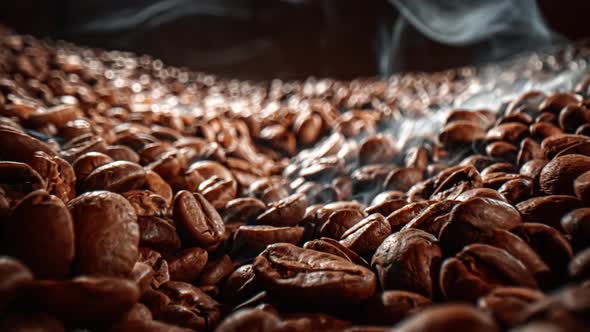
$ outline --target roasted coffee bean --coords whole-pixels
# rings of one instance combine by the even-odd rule
[[[224,285],[222,292],[223,298],[230,303],[233,304],[243,301],[250,297],[254,296],[257,291],[256,282],[254,276],[254,272],[251,264],[245,264],[234,270],[228,277]]]
[[[487,145],[486,150],[487,155],[495,159],[504,161],[512,163],[516,162],[516,160],[518,153],[518,148],[514,145],[510,143],[504,142],[495,142]]]
[[[219,209],[225,206],[231,199],[235,198],[236,194],[237,186],[233,178],[225,179],[221,178],[217,176],[213,176],[200,183],[197,189],[213,206],[214,208]]]
[[[256,222],[257,223],[280,227],[283,226],[293,226],[298,224],[304,216],[307,205],[307,201],[304,195],[299,193],[300,194],[294,194],[275,203],[271,203],[268,209],[257,217]]]
[[[369,270],[337,256],[308,249],[303,249],[287,243],[283,244],[272,244],[256,258],[253,267],[256,277],[260,279],[261,284],[268,292],[297,301],[323,303],[353,303],[365,300],[374,295],[376,288],[376,279],[374,274]]]
[[[134,266],[132,270],[128,279],[134,281],[137,285],[141,294],[145,293],[146,290],[150,288],[154,280],[155,272],[152,267],[146,264],[147,263],[137,262]]]
[[[383,187],[384,190],[397,190],[405,192],[411,188],[415,184],[423,180],[423,170],[416,168],[399,168],[392,171],[388,174]]]
[[[234,270],[232,262],[229,256],[225,255],[218,259],[209,261],[204,268],[199,279],[198,284],[202,286],[212,285],[216,285],[221,282],[225,280]]]
[[[483,169],[480,173],[481,176],[485,176],[491,173],[500,172],[511,173],[515,173],[516,169],[515,165],[513,163],[503,162],[496,162],[498,163],[494,163]]]
[[[573,183],[576,178],[590,169],[590,157],[581,155],[571,154],[557,157],[550,161],[542,170],[540,176],[540,189],[545,193],[549,195],[555,195],[559,194],[566,195],[574,195]]]
[[[590,202],[590,170],[580,175],[574,180],[573,187],[575,193],[577,197],[586,203]]]
[[[75,160],[72,164],[76,177],[77,181],[80,183],[87,178],[88,175],[97,168],[106,164],[110,163],[114,161],[111,157],[103,153],[97,152],[89,152],[82,155]]]
[[[590,245],[590,208],[580,208],[572,211],[564,215],[561,220],[561,225],[563,229],[568,234],[572,237],[572,243],[577,246],[582,248]]]
[[[41,151],[51,156],[56,156],[56,153],[46,144],[24,133],[12,130],[4,129],[0,129],[0,142],[10,142],[10,144],[4,144],[0,150],[0,160],[10,160],[20,162],[28,162],[36,152]],[[74,159],[63,158],[71,162]]]
[[[498,287],[485,296],[480,298],[478,301],[478,307],[491,312],[496,320],[508,327],[512,327],[522,322],[524,312],[529,304],[543,299],[544,295],[539,291],[527,288],[515,287]]]
[[[207,251],[200,248],[189,248],[175,254],[171,257],[167,259],[169,272],[171,280],[188,282],[192,282],[196,280],[204,269],[208,259]]]
[[[158,174],[152,171],[146,171],[145,178],[145,189],[146,189],[164,198],[168,207],[172,205],[173,197],[173,193],[171,188],[169,184],[164,181]]]
[[[580,200],[573,196],[563,195],[548,195],[550,196],[535,197],[521,202],[516,205],[516,207],[520,213],[524,222],[529,222],[542,223],[558,229],[561,229],[560,221],[563,215],[574,209],[582,207],[583,204]]]
[[[66,203],[71,199],[75,197],[76,193],[75,189],[76,179],[75,173],[73,167],[66,161],[56,156],[50,156],[40,151],[39,150],[33,157],[29,163],[32,168],[36,170],[39,174],[47,183],[46,191],[56,196]]]
[[[575,131],[579,126],[590,122],[590,114],[589,110],[583,107],[577,106],[568,106],[560,111],[559,116],[559,124],[562,129],[566,132],[571,133]]]
[[[274,313],[255,308],[253,309],[243,309],[235,312],[225,319],[223,321],[216,329],[217,332],[250,331],[271,332],[279,331],[284,328],[283,324],[280,319]]]
[[[105,153],[107,148],[105,141],[101,137],[93,136],[90,134],[85,135],[79,136],[67,142],[62,146],[62,150],[60,152],[60,157],[71,163],[72,162],[84,154],[90,152],[96,152]],[[42,151],[46,152],[45,150]]]
[[[407,197],[406,193],[401,191],[383,191],[374,197],[371,201],[370,206],[378,205],[387,201],[396,200],[405,200]]]
[[[515,144],[517,143],[528,135],[528,127],[524,124],[517,122],[510,122],[508,123],[504,123],[492,128],[487,132],[486,136],[486,140],[492,142],[498,141],[502,141]]]
[[[405,153],[404,160],[405,166],[409,168],[415,168],[420,170],[425,171],[428,165],[429,161],[429,155],[427,150],[423,147],[413,147],[408,149]]]
[[[390,224],[392,232],[396,232],[403,228],[407,224],[433,203],[432,201],[421,201],[423,202],[410,203],[388,215],[386,219]]]
[[[364,257],[370,257],[375,250],[388,235],[391,234],[391,228],[389,224],[381,214],[373,214],[361,220],[343,233],[340,241],[343,245]]]
[[[572,258],[572,249],[568,240],[557,230],[547,225],[535,223],[525,223],[513,229],[512,231],[530,245],[535,251],[549,266],[556,279],[563,277],[563,271],[565,271],[566,263]]]
[[[590,247],[577,253],[572,259],[569,264],[568,268],[570,276],[577,279],[586,279],[590,277]]]
[[[482,155],[478,155],[476,154],[463,159],[459,165],[462,166],[472,165],[473,166],[479,171],[481,171],[487,167],[495,162],[493,159],[487,156]]]
[[[138,302],[140,295],[139,289],[134,282],[124,279],[105,277],[78,277],[71,280],[64,281],[42,280],[35,280],[28,285],[23,296],[23,301],[39,310],[53,314],[66,321],[83,322],[112,322]]]
[[[332,254],[346,259],[354,263],[362,266],[369,267],[369,264],[359,255],[336,240],[331,238],[323,237],[319,239],[306,242],[303,246],[304,249],[310,249],[318,251]]]
[[[162,251],[163,252],[168,252],[176,250],[181,247],[181,241],[172,222],[172,221],[156,216],[140,216],[137,221],[140,233],[140,245]]]
[[[151,267],[154,272],[154,274],[151,282],[151,286],[156,289],[160,287],[160,285],[170,280],[170,276],[167,261],[163,258],[161,254],[155,251],[148,248],[142,247],[139,251],[138,263],[143,263]]]
[[[445,221],[445,220],[438,218],[449,214],[449,213],[458,202],[456,201],[447,200],[438,202],[431,204],[407,223],[402,229],[421,229],[431,234],[438,235],[439,232]]]
[[[451,304],[445,305],[431,306],[404,320],[395,326],[395,330],[401,332],[423,332],[427,331],[450,332],[461,330],[471,330],[485,332],[498,332],[500,330],[493,318],[489,315],[469,305],[463,304]]]
[[[378,295],[370,301],[366,308],[366,316],[368,321],[374,324],[392,325],[409,316],[418,312],[422,309],[430,305],[431,301],[427,298],[415,293],[396,290],[388,290]]]
[[[538,159],[545,159],[544,153],[539,143],[529,138],[526,138],[521,141],[519,149],[516,160],[516,164],[521,166],[531,160]]]
[[[567,134],[562,134],[560,135],[556,135],[550,136],[544,139],[541,144],[541,147],[543,150],[546,158],[551,159],[560,152],[565,149],[572,146],[584,142],[588,142],[589,138],[581,135]]]
[[[260,214],[264,212],[266,208],[265,204],[256,198],[245,197],[243,198],[237,198],[230,201],[226,204],[222,212],[223,218],[226,224],[234,222],[253,222]]]
[[[523,178],[506,181],[498,190],[498,193],[502,195],[509,203],[514,205],[531,197],[534,193],[534,185],[531,179]]]
[[[304,228],[299,226],[291,227],[257,226],[247,226],[240,226],[234,236],[234,246],[235,250],[246,251],[250,251],[254,254],[256,254],[263,250],[268,245],[279,242],[298,244],[303,239]]]
[[[140,237],[136,214],[130,203],[123,197],[117,194],[105,191],[94,191],[79,196],[69,202],[68,207],[73,219],[76,244],[76,257],[74,263],[75,269],[78,273],[90,275],[126,277],[131,271],[138,257],[138,246]]]
[[[385,135],[378,135],[376,136],[369,137],[362,142],[360,146],[358,159],[362,165],[386,163],[392,159],[398,152],[392,138]]]
[[[551,123],[545,122],[537,122],[539,123],[532,124],[529,128],[530,133],[531,137],[537,140],[537,141],[541,141],[546,138],[551,136],[560,135],[564,133],[560,128],[556,126]]]
[[[449,124],[442,128],[439,138],[440,143],[445,147],[454,148],[471,144],[473,141],[484,138],[486,134],[484,129],[477,125],[471,122],[462,120],[463,121],[456,121]]]
[[[124,192],[140,188],[144,184],[145,178],[145,171],[140,165],[125,161],[116,161],[101,166],[97,168],[86,177],[81,184],[82,191],[108,190],[114,192]]]
[[[133,150],[126,146],[120,145],[112,145],[107,147],[105,153],[111,157],[116,161],[126,161],[134,163],[139,163],[140,159],[139,155]]]
[[[225,227],[220,215],[208,201],[200,194],[196,193],[194,195],[187,191],[181,191],[176,194],[174,201],[173,216],[178,230],[182,234],[186,235],[186,241],[202,246],[209,247],[217,245],[223,238],[225,231]]]
[[[505,202],[496,199],[476,197],[465,201],[456,205],[452,208],[451,214],[449,222],[462,222],[470,224],[478,228],[483,229],[501,228],[509,230],[522,224],[522,219],[517,209]]]
[[[436,290],[438,272],[441,259],[441,251],[434,236],[418,229],[408,229],[397,232],[391,235],[384,240],[374,254],[371,264],[376,271],[382,288],[386,290],[393,289],[411,291],[422,295],[428,298],[432,298]]]
[[[590,142],[583,142],[571,146],[560,151],[555,157],[559,157],[565,155],[577,154],[579,155],[590,156]]]
[[[42,190],[38,190],[31,193],[16,205],[11,216],[2,226],[3,246],[8,254],[18,259],[27,265],[38,278],[47,278],[62,279],[69,275],[75,251],[74,228],[72,218],[64,203],[58,198]]]
[[[142,301],[146,304],[156,319],[172,324],[181,326],[196,330],[210,330],[219,322],[221,315],[221,309],[218,303],[198,288],[190,284],[178,281],[170,281],[161,285],[158,290],[150,290],[142,297]]]
[[[455,256],[444,261],[440,273],[440,285],[442,293],[446,298],[456,300],[475,301],[479,296],[484,296],[494,289],[500,286],[521,286],[531,288],[537,288],[537,284],[532,275],[521,262],[502,249],[483,244],[473,244],[466,247]]]
[[[458,121],[468,121],[480,126],[485,129],[486,128],[493,124],[495,118],[494,114],[488,111],[484,110],[477,110],[473,111],[467,110],[462,110],[460,109],[451,111],[446,118],[445,124],[447,124]]]
[[[360,211],[354,210],[345,209],[334,212],[329,216],[327,220],[321,227],[319,231],[320,236],[327,237],[339,240],[346,231],[363,219],[366,215]]]
[[[466,201],[476,197],[493,199],[496,200],[507,202],[506,198],[502,194],[495,190],[487,188],[476,188],[464,192],[458,196],[457,195],[456,201]]]
[[[43,178],[32,168],[28,165],[23,163],[2,161],[0,164],[0,187],[3,191],[5,196],[11,205],[18,203],[26,195],[36,190],[46,189],[47,184]]]
[[[13,258],[5,256],[0,256],[0,274],[2,278],[0,282],[0,309],[3,310],[13,301],[14,297],[18,295],[21,289],[33,280],[33,275],[27,267]]]

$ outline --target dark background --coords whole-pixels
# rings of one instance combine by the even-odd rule
[[[346,79],[362,76],[372,76],[378,73],[377,59],[379,24],[393,22],[397,14],[392,6],[385,0],[370,0],[310,1],[304,4],[295,4],[272,0],[243,0],[252,15],[246,19],[203,16],[185,18],[147,30],[92,34],[71,31],[71,27],[83,20],[86,14],[78,11],[74,1],[58,1],[15,0],[0,3],[0,22],[20,32],[41,37],[61,38],[83,45],[126,50],[153,55],[172,65],[183,66],[228,77],[261,80],[274,78],[299,79],[309,76],[327,76]],[[590,25],[587,18],[590,12],[590,2],[570,0],[538,0],[539,6],[550,28],[571,40],[577,40],[590,35]],[[410,55],[402,70],[416,70],[433,71],[472,63],[469,48],[449,47],[424,39],[420,48]]]

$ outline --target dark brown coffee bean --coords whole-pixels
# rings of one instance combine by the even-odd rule
[[[441,219],[436,218],[449,214],[451,210],[459,202],[455,201],[446,200],[444,201],[438,202],[431,204],[405,225],[402,229],[420,229],[436,236],[445,222]]]
[[[492,164],[487,167],[480,172],[480,176],[485,176],[489,174],[497,172],[514,173],[516,172],[516,168],[514,164],[513,163],[503,162],[499,162]]]
[[[410,203],[392,213],[385,218],[390,224],[392,232],[396,232],[403,228],[407,224],[417,216],[423,211],[435,202],[429,201],[421,201],[423,202]]]
[[[590,156],[590,142],[583,142],[571,146],[564,149],[559,152],[555,157],[558,157],[566,155],[572,155],[576,154],[579,155]]]
[[[255,295],[257,291],[256,282],[254,276],[254,272],[251,264],[245,264],[234,270],[228,277],[224,285],[222,292],[223,298],[231,304],[235,304],[245,300]]]
[[[199,279],[198,284],[202,286],[212,285],[216,285],[225,280],[234,270],[232,262],[229,256],[225,255],[218,259],[209,261],[204,268]]]
[[[140,245],[148,247],[165,252],[173,251],[179,249],[181,245],[181,241],[172,222],[163,218],[155,216],[138,216],[138,222],[140,233]]]
[[[462,160],[463,161],[458,165],[462,166],[466,166],[470,165],[474,166],[477,170],[481,172],[484,169],[495,162],[493,159],[488,156],[480,155],[472,155]]]
[[[353,193],[368,191],[372,191],[381,188],[387,177],[389,173],[398,167],[387,164],[374,164],[361,167],[352,172],[351,177],[353,184]]]
[[[208,259],[207,251],[200,248],[190,248],[182,251],[167,259],[169,272],[171,280],[188,282],[192,282],[196,280],[204,269]]]
[[[15,207],[11,216],[3,225],[2,231],[4,248],[8,254],[20,260],[27,265],[38,278],[48,278],[61,279],[69,275],[75,251],[74,226],[69,211],[60,199],[40,189],[29,194]]]
[[[126,277],[131,271],[138,257],[138,247],[140,235],[135,212],[133,208],[125,198],[117,194],[104,191],[94,191],[78,196],[67,204],[73,219],[76,244],[76,251],[75,268],[79,273],[89,275],[112,276]]]
[[[320,236],[327,237],[339,240],[345,232],[365,217],[366,215],[360,211],[356,210],[338,210],[330,215],[325,223],[321,227],[319,232]]]
[[[145,178],[145,171],[140,165],[125,161],[116,161],[101,166],[97,168],[86,177],[81,184],[82,191],[106,190],[114,192],[124,192],[140,188],[144,184]]]
[[[32,168],[28,165],[23,163],[2,161],[0,164],[0,188],[3,190],[5,198],[9,201],[9,204],[14,205],[24,198],[28,194],[37,190],[45,189],[47,185],[44,179]]]
[[[343,245],[335,239],[324,237],[319,239],[306,242],[303,246],[304,249],[310,249],[318,251],[332,254],[346,259],[356,264],[369,268],[369,264],[360,256],[356,253]]]
[[[528,135],[528,127],[524,124],[516,122],[508,122],[510,123],[501,124],[497,126],[492,128],[487,132],[486,136],[486,140],[490,142],[501,141],[516,144]]]
[[[529,125],[533,123],[533,118],[529,115],[525,113],[520,112],[514,114],[506,115],[499,119],[496,123],[498,125],[514,122],[523,123],[521,124]]]
[[[169,184],[164,181],[158,174],[152,171],[146,171],[145,178],[145,189],[146,189],[164,198],[166,202],[166,206],[170,207],[172,205],[173,197],[173,193],[171,188]]]
[[[114,161],[111,157],[103,153],[97,152],[89,152],[82,155],[75,160],[72,164],[77,180],[80,184],[88,175],[97,168],[103,165],[110,163]]]
[[[104,322],[113,321],[139,301],[140,294],[139,289],[134,282],[124,279],[104,277],[79,277],[74,279],[65,281],[37,280],[28,285],[24,297],[28,303],[41,310],[55,315],[61,319],[68,321],[81,322]]]
[[[582,207],[583,204],[580,200],[573,196],[563,195],[548,195],[550,196],[536,197],[524,201],[517,204],[516,207],[520,213],[524,222],[533,222],[546,224],[559,230],[561,229],[560,221],[563,215],[574,209]]]
[[[420,147],[416,146],[408,149],[405,153],[404,159],[404,163],[405,167],[410,168],[415,168],[420,170],[423,172],[425,171],[428,165],[429,161],[429,153],[424,147]]]
[[[566,155],[554,158],[542,169],[540,176],[540,189],[545,193],[549,195],[563,194],[564,195],[573,195],[574,193],[573,183],[576,178],[590,169],[590,157],[573,154],[571,155]]]
[[[133,190],[122,193],[121,195],[126,198],[129,202],[134,208],[138,216],[162,216],[167,214],[167,203],[165,199],[159,195],[155,194],[150,191],[146,190]]]
[[[13,313],[5,316],[0,320],[0,330],[4,331],[19,332],[32,331],[55,332],[66,332],[63,323],[51,315],[38,313],[30,314],[19,313],[17,314]]]
[[[443,127],[439,136],[439,142],[446,147],[455,147],[459,146],[470,145],[473,141],[484,138],[486,134],[484,129],[483,129],[478,125],[468,121],[455,121]]]
[[[248,223],[252,222],[262,213],[266,210],[266,205],[261,201],[255,198],[247,197],[241,198],[236,198],[228,202],[224,208],[222,212],[223,219],[226,223],[239,222],[243,222]]]
[[[343,245],[364,257],[370,257],[372,254],[386,237],[391,233],[391,228],[389,224],[381,214],[373,214],[360,221],[344,232],[340,241]]]
[[[531,160],[538,159],[545,159],[544,153],[539,143],[529,138],[526,138],[521,141],[518,154],[516,160],[516,164],[521,166]]]
[[[487,145],[486,150],[487,155],[495,159],[506,161],[511,163],[515,163],[518,153],[518,148],[514,145],[510,143],[501,141],[499,142],[494,142]]]
[[[485,296],[478,300],[478,307],[484,310],[491,312],[495,319],[503,325],[503,326],[512,327],[522,322],[523,313],[526,309],[527,305],[534,302],[542,300],[544,296],[544,294],[536,290],[518,287],[498,287]]]
[[[380,294],[370,301],[366,308],[366,312],[367,320],[374,324],[392,325],[409,316],[430,305],[431,301],[427,298],[415,293],[396,290],[389,290]]]
[[[566,93],[556,93],[552,95],[547,97],[539,107],[541,111],[557,113],[566,107],[580,105],[581,101],[581,97],[574,94]]]
[[[472,301],[487,294],[492,290],[500,286],[521,286],[531,288],[537,288],[537,283],[531,274],[522,263],[502,249],[482,244],[473,244],[466,247],[454,257],[444,261],[441,268],[440,277],[440,283],[441,291],[447,299]]]
[[[0,142],[9,142],[12,144],[3,144],[0,150],[0,160],[9,160],[21,162],[28,162],[36,152],[41,151],[51,156],[56,156],[56,153],[46,144],[24,133],[12,130],[0,129]],[[71,162],[74,159],[63,158]]]
[[[546,158],[551,159],[556,155],[563,150],[576,144],[588,141],[589,139],[588,137],[580,135],[566,134],[556,135],[550,136],[544,139],[541,144],[541,147],[543,150]]]
[[[399,151],[398,151],[392,138],[384,135],[378,135],[376,136],[368,137],[361,143],[359,151],[359,162],[363,165],[385,163],[391,160]]]
[[[405,200],[408,196],[404,193],[406,192],[396,191],[383,191],[375,196],[371,201],[370,206],[378,205],[387,201],[396,200]]]
[[[449,169],[448,171],[444,171],[437,175],[436,180],[434,183],[434,190],[429,198],[433,200],[454,199],[462,193],[470,189],[482,187],[483,185],[482,179],[479,173],[472,165],[457,168],[456,170]]]
[[[112,145],[107,147],[105,153],[111,157],[116,161],[126,161],[134,163],[139,163],[140,159],[139,155],[133,150],[126,146],[120,145]]]
[[[337,256],[312,250],[300,248],[290,244],[274,244],[267,247],[265,251],[259,255],[253,265],[256,277],[260,279],[261,284],[270,293],[300,301],[320,303],[326,302],[331,303],[352,303],[365,300],[374,295],[376,288],[376,279],[374,274],[369,270]]]
[[[264,310],[253,308],[255,309],[246,309],[238,310],[222,321],[220,325],[216,328],[216,332],[250,331],[269,332],[275,332],[279,331],[283,328],[283,324],[279,318],[273,313]]]
[[[233,178],[221,178],[217,176],[213,176],[200,183],[197,189],[213,206],[214,208],[219,209],[223,208],[231,199],[235,198],[237,190],[237,186]]]
[[[480,110],[471,111],[471,110],[460,110],[452,110],[447,116],[445,121],[445,125],[458,121],[466,121],[471,122],[485,129],[486,128],[493,124],[495,118],[494,114]]]
[[[383,187],[384,190],[398,190],[404,192],[408,190],[414,185],[419,182],[423,180],[423,170],[416,168],[399,168],[394,170],[393,170],[388,174]]]
[[[537,140],[537,141],[541,141],[548,137],[563,134],[563,132],[560,128],[556,126],[551,123],[545,122],[537,122],[539,123],[532,124],[529,128],[530,133],[531,137]]]
[[[483,198],[487,198],[507,202],[506,198],[502,194],[495,190],[487,188],[476,188],[464,192],[458,196],[457,195],[456,201],[466,201],[478,197]]]
[[[76,181],[75,173],[71,165],[66,161],[56,156],[50,156],[40,151],[34,154],[33,158],[29,161],[29,165],[38,172],[41,177],[47,182],[46,190],[50,193],[56,196],[66,203],[76,195],[75,189]]]
[[[281,226],[293,226],[298,224],[302,220],[305,213],[305,209],[307,208],[307,201],[304,195],[300,193],[294,194],[286,198],[275,203],[271,203],[269,209],[265,212],[259,215],[256,221],[257,223],[280,227]]]
[[[436,237],[421,230],[417,229],[406,229],[393,234],[386,238],[376,251],[372,259],[371,265],[375,268],[382,288],[386,290],[393,289],[411,291],[422,295],[428,298],[432,298],[436,290],[437,276],[441,259],[441,251],[437,243]]]
[[[278,227],[258,225],[256,226],[244,226],[239,227],[234,237],[234,250],[239,251],[251,251],[255,254],[263,250],[268,245],[279,242],[298,244],[303,239],[304,228],[299,226],[293,227]]]
[[[60,152],[60,157],[71,163],[78,158],[84,154],[90,152],[96,152],[105,153],[107,148],[105,141],[100,137],[89,134],[85,135],[79,136],[67,142],[62,146],[62,150]]]
[[[551,269],[557,280],[563,277],[563,272],[565,271],[566,265],[573,255],[571,246],[568,240],[558,231],[554,228],[543,224],[533,223],[524,223],[511,231],[530,245],[535,251]]]
[[[378,213],[382,215],[387,216],[408,204],[405,199],[390,199],[377,204],[374,204],[366,208],[364,212],[368,215]]]
[[[12,302],[15,296],[19,293],[22,288],[33,280],[33,275],[29,269],[25,265],[13,258],[5,256],[0,256],[0,274],[2,277],[0,284],[0,309],[3,310]]]
[[[150,288],[153,281],[155,275],[155,271],[150,266],[145,263],[140,262],[136,262],[128,278],[136,283],[138,287],[141,294],[145,293],[146,290]]]
[[[590,277],[590,247],[577,253],[572,259],[569,264],[568,268],[570,276],[576,279],[586,279]]]
[[[590,170],[578,176],[574,181],[573,185],[574,191],[577,197],[586,203],[590,202]]]
[[[221,309],[219,304],[200,289],[190,284],[178,281],[170,281],[160,286],[159,290],[153,290],[149,291],[142,297],[142,301],[150,308],[154,318],[168,323],[185,327],[196,330],[210,330],[218,323],[221,317]]]
[[[499,328],[491,316],[479,310],[472,306],[464,304],[450,304],[446,305],[431,306],[408,318],[396,325],[395,330],[401,332],[424,332],[428,331],[447,332],[452,332],[462,330],[471,330],[485,332],[499,332]]]
[[[534,192],[534,185],[531,179],[523,178],[518,179],[510,180],[506,182],[498,189],[498,193],[502,195],[509,203],[514,205],[529,198],[533,196]]]
[[[158,289],[160,285],[170,280],[169,270],[168,265],[166,261],[161,254],[155,251],[148,248],[142,247],[139,251],[138,263],[143,263],[151,267],[154,273],[151,283],[152,288]]]
[[[200,246],[209,247],[217,245],[223,238],[225,231],[225,227],[220,215],[208,201],[201,195],[197,193],[194,195],[187,191],[181,191],[176,194],[174,201],[173,218],[181,235],[185,233],[187,241]]]
[[[572,237],[572,242],[575,246],[582,247],[587,247],[590,243],[590,208],[580,208],[572,211],[564,215],[561,220],[561,225],[564,230],[568,234]]]

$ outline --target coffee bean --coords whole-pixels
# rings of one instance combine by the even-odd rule
[[[521,286],[531,288],[537,288],[537,284],[533,277],[523,264],[504,250],[482,244],[474,244],[466,247],[454,257],[448,259],[443,262],[440,273],[440,285],[442,293],[447,299],[473,301],[500,286]]]
[[[539,291],[527,288],[515,287],[498,287],[485,296],[480,298],[478,301],[478,307],[491,312],[496,320],[500,322],[505,326],[509,327],[513,327],[523,322],[523,313],[526,309],[527,305],[543,299],[544,295]]]
[[[202,246],[209,247],[217,245],[223,238],[225,231],[225,227],[220,215],[206,199],[200,194],[192,194],[187,191],[181,191],[176,194],[174,200],[173,217],[177,227],[182,234],[186,235],[186,241]]]
[[[295,194],[275,203],[271,203],[269,208],[264,213],[260,214],[256,220],[257,223],[270,225],[273,226],[294,226],[298,224],[304,216],[305,210],[307,207],[307,202],[303,194]]]
[[[393,234],[386,238],[381,244],[373,256],[371,264],[376,271],[382,288],[386,290],[390,289],[411,291],[422,295],[428,298],[432,298],[435,293],[436,289],[437,276],[441,259],[441,251],[434,236],[418,229],[406,229]],[[421,257],[418,263],[416,257]]]
[[[33,280],[33,275],[29,269],[25,265],[11,257],[4,256],[0,256],[0,275],[2,275],[2,282],[0,282],[0,309],[4,310],[13,300],[15,296],[19,293],[23,286],[25,286]]]
[[[38,278],[51,278],[60,279],[65,278],[69,275],[75,252],[74,225],[69,212],[64,203],[58,198],[39,189],[27,195],[15,208],[11,216],[4,224],[2,230],[4,247],[7,253],[20,260],[28,266]]]
[[[391,228],[389,224],[381,214],[373,214],[360,221],[343,233],[340,241],[343,245],[364,257],[369,257],[374,251],[389,234],[391,234]]]
[[[117,194],[105,191],[92,191],[79,196],[67,204],[73,219],[76,244],[76,256],[74,264],[76,272],[89,275],[126,277],[131,271],[138,257],[138,246],[140,237],[136,214],[133,208],[125,198]]]
[[[189,248],[175,254],[171,257],[167,259],[169,272],[171,280],[177,281],[192,282],[196,280],[204,269],[208,259],[207,251],[200,248]]]
[[[449,304],[429,307],[410,317],[402,321],[395,327],[396,331],[405,332],[416,331],[432,331],[449,332],[466,329],[471,329],[484,332],[496,332],[500,330],[491,316],[471,306],[464,304]]]
[[[572,236],[572,243],[580,247],[584,247],[590,245],[590,208],[580,208],[572,211],[564,215],[561,220],[561,225],[564,230],[568,234]]]
[[[536,197],[526,200],[517,204],[516,207],[520,213],[524,222],[530,222],[543,223],[555,228],[561,229],[560,221],[563,215],[577,208],[582,207],[582,202],[574,196],[562,195],[549,195],[551,196]]]
[[[370,270],[347,261],[337,256],[312,250],[299,248],[293,245],[284,243],[271,245],[257,257],[253,265],[256,277],[260,279],[262,286],[271,293],[305,302],[313,301],[333,303],[343,302],[350,303],[362,301],[369,298],[376,292],[376,277]]]

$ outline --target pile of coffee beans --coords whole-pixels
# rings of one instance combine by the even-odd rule
[[[151,57],[81,48],[62,42],[48,42],[0,29],[0,331],[265,331],[584,331],[590,326],[590,80],[581,83],[572,91],[549,94],[531,90],[498,109],[456,110],[449,112],[442,127],[432,134],[400,138],[393,129],[402,118],[426,116],[433,105],[449,102],[475,80],[476,71],[465,69],[429,75],[410,74],[387,81],[365,79],[348,82],[329,80],[259,83],[235,81],[166,66]]]

